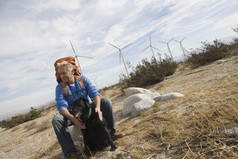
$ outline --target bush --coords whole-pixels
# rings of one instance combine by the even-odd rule
[[[229,45],[226,44],[218,40],[214,40],[213,43],[215,44],[210,44],[207,42],[202,42],[203,46],[202,49],[198,50],[199,51],[194,51],[189,55],[188,56],[187,62],[194,67],[198,67],[199,66],[208,64],[212,62],[223,58],[227,56],[229,49]]]
[[[137,65],[130,74],[129,78],[127,78],[123,73],[120,78],[120,83],[125,83],[126,85],[126,87],[136,86],[138,87],[151,85],[159,82],[163,81],[165,76],[168,76],[173,74],[174,73],[177,66],[177,63],[169,58],[168,58],[158,61],[154,58],[152,58],[150,62],[148,59],[143,59],[140,64]]]
[[[29,113],[22,115],[20,115],[12,117],[12,119],[10,120],[4,120],[0,122],[0,126],[3,128],[11,128],[18,125],[28,121],[33,120],[41,116],[41,113],[42,111],[36,109],[35,110],[32,106],[31,109]]]
[[[234,30],[237,34],[238,32],[238,26],[235,28],[233,28],[233,32]]]
[[[211,63],[212,62],[223,58],[231,55],[238,54],[238,52],[235,50],[238,49],[238,40],[236,37],[230,44],[226,44],[222,42],[219,40],[214,40],[212,45],[207,42],[202,42],[203,46],[201,47],[203,48],[196,51],[192,51],[185,62],[192,66],[194,68]],[[233,32],[234,31],[238,33],[238,26],[237,28],[233,28]]]

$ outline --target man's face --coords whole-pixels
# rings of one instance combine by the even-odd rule
[[[60,77],[63,82],[68,83],[72,82],[74,78],[73,73],[73,72],[68,71],[66,66],[64,66],[60,68],[59,67],[58,72]]]

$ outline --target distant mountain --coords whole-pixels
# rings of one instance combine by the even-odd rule
[[[21,109],[23,110],[13,112],[7,113],[0,115],[0,121],[4,120],[8,120],[12,118],[14,116],[25,114],[29,112],[30,110],[30,108],[24,108],[26,109]],[[50,107],[56,106],[56,104],[55,100],[51,101],[50,101],[44,104],[34,107],[32,107],[39,110],[43,110],[46,109]]]

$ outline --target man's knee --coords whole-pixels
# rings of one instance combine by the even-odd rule
[[[55,116],[52,120],[52,125],[55,126],[62,125],[63,121],[64,120],[62,115],[59,114]]]
[[[112,104],[110,99],[108,98],[103,97],[102,99],[101,97],[101,104],[106,107],[112,107]]]

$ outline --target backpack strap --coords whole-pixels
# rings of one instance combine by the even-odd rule
[[[81,77],[82,76],[76,76],[76,78],[79,82],[79,83],[85,87],[86,89],[86,85],[83,81]]]
[[[67,97],[66,90],[66,85],[68,85],[64,82],[60,82],[60,83],[62,87],[63,92],[65,99]],[[80,85],[82,85],[84,88],[85,90],[86,86],[86,85],[83,81],[81,77],[82,76],[76,76],[76,80],[79,81]]]
[[[60,84],[61,84],[64,96],[66,97],[66,83],[64,82],[60,82]]]

